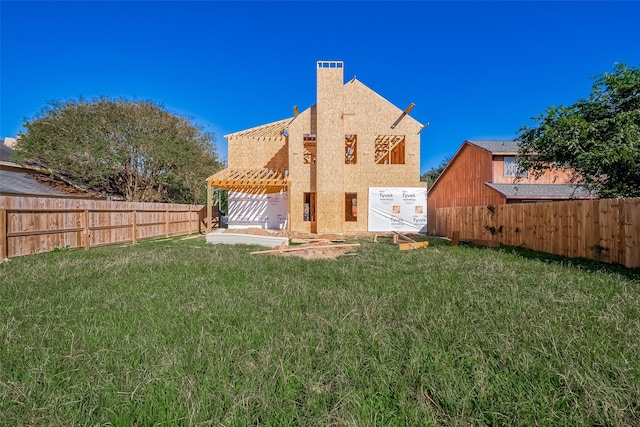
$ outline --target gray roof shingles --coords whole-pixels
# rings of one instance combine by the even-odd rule
[[[0,194],[24,195],[43,196],[69,196],[69,193],[40,182],[33,176],[39,172],[29,168],[25,168],[17,164],[13,163],[13,149],[1,143],[0,144],[0,162],[4,162],[0,171]]]
[[[584,187],[573,184],[496,184],[487,182],[485,184],[508,198],[537,198],[560,199],[594,197]]]
[[[12,160],[13,150],[2,143],[0,143],[0,161],[9,162],[13,161]]]
[[[39,182],[28,173],[5,170],[0,170],[0,194],[16,194],[50,196],[55,195],[59,196],[68,194],[43,184]]]
[[[511,140],[468,140],[464,141],[484,149],[493,153],[514,153],[514,154],[518,152],[519,142]]]

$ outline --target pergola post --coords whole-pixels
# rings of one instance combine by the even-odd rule
[[[209,181],[207,181],[207,211],[205,214],[206,228],[208,234],[212,231],[212,219],[211,215],[212,209],[212,187]]]

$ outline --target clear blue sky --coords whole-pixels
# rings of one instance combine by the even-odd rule
[[[1,28],[0,137],[15,136],[22,128],[23,119],[33,118],[49,101],[104,96],[160,101],[171,112],[194,118],[195,122],[216,135],[219,156],[227,158],[225,134],[293,116],[294,104],[302,111],[315,103],[315,65],[317,60],[344,60],[346,81],[354,77],[403,110],[413,101],[412,117],[431,125],[421,133],[421,173],[439,164],[448,155],[454,154],[465,139],[513,139],[522,125],[533,125],[531,118],[552,105],[568,105],[590,94],[594,75],[613,70],[615,61],[640,66],[640,2],[496,2],[364,1],[290,2],[208,1],[186,2],[102,2],[0,1]]]

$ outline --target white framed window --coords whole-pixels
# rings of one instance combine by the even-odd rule
[[[522,171],[518,164],[515,156],[504,156],[504,169],[503,176],[523,177],[527,177],[528,175],[527,171]]]

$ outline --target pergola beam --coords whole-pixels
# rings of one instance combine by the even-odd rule
[[[207,232],[211,232],[211,210],[213,205],[212,196],[212,188],[236,191],[259,191],[267,193],[277,192],[283,190],[287,191],[290,183],[287,175],[284,170],[262,169],[231,169],[227,168],[207,178],[207,207],[208,211],[206,216],[207,224]]]

